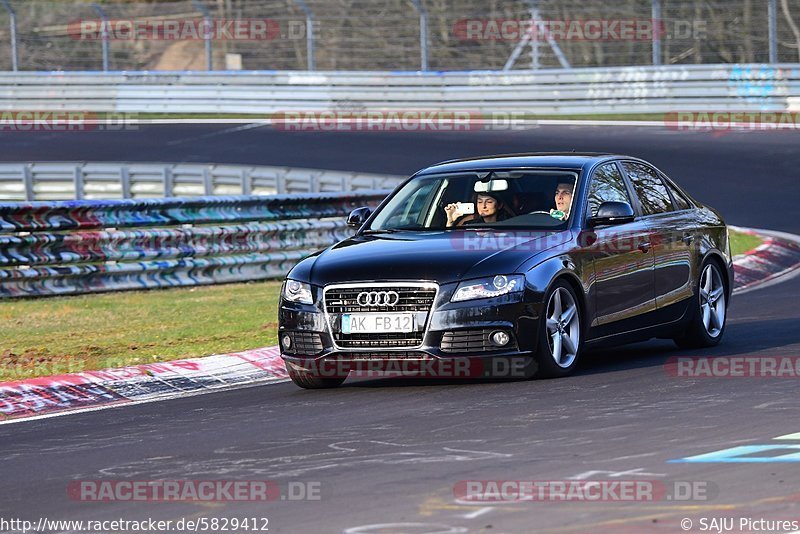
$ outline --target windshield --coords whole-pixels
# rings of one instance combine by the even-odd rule
[[[489,171],[422,176],[405,184],[376,215],[367,232],[399,230],[445,230],[499,228],[520,228],[561,229],[566,227],[571,215],[577,172],[524,170],[520,171]]]

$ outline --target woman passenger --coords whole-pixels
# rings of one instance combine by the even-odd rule
[[[480,224],[493,223],[508,219],[508,211],[502,199],[496,193],[486,192],[476,193],[474,199],[474,203],[476,207],[476,214],[463,216],[456,213],[456,204],[454,203],[448,205],[444,208],[447,215],[447,227],[459,226],[467,224]]]

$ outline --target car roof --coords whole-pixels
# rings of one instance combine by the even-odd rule
[[[538,168],[581,169],[588,164],[619,157],[628,157],[605,153],[553,152],[537,153],[506,154],[445,161],[428,167],[420,171],[418,175],[437,173],[494,169],[492,170],[504,169],[508,170],[520,168]]]

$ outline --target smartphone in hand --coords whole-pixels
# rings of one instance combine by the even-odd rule
[[[456,202],[456,208],[455,213],[457,217],[474,214],[475,212],[475,207],[474,203],[468,202],[463,203],[461,202]]]

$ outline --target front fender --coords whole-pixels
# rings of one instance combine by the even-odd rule
[[[730,298],[732,293],[735,279],[734,276],[733,263],[730,251],[728,228],[724,226],[708,227],[699,242],[698,247],[698,256],[700,260],[697,266],[697,271],[695,274],[695,285],[699,278],[701,267],[712,258],[717,260],[723,267],[723,274],[726,278],[728,293],[727,297]]]
[[[590,262],[582,264],[567,253],[563,253],[545,260],[528,269],[526,273],[526,285],[536,302],[540,302],[543,308],[545,296],[556,280],[562,278],[571,285],[578,299],[585,318],[587,313],[592,311],[586,297],[591,288],[593,267]]]

